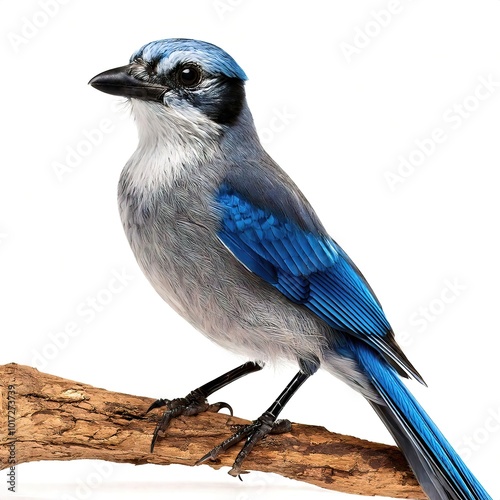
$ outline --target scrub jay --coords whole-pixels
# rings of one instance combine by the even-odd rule
[[[285,359],[296,362],[300,370],[276,400],[261,416],[202,457],[198,463],[213,459],[241,440],[246,440],[229,474],[240,475],[245,457],[266,434],[288,430],[290,423],[277,417],[293,394],[320,366],[362,394],[385,424],[406,457],[424,491],[431,499],[486,500],[489,496],[400,379],[424,380],[400,349],[379,302],[369,284],[342,248],[329,236],[306,198],[282,169],[271,159],[260,143],[246,99],[244,85],[247,76],[231,56],[211,43],[187,39],[167,39],[148,43],[133,54],[128,65],[102,72],[89,82],[100,91],[128,98],[138,127],[139,145],[121,173],[118,196],[122,224],[140,267],[160,296],[192,325],[215,342],[252,360],[192,391],[184,398],[156,401],[151,408],[167,407],[155,430],[151,448],[176,415],[194,415],[209,408],[206,398],[217,390],[244,375],[261,369],[265,362]],[[215,409],[229,406],[220,402]]]

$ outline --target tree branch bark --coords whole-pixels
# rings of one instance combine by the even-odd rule
[[[40,372],[33,368],[12,363],[0,367],[0,469],[26,462],[44,460],[96,459],[135,464],[145,463],[194,465],[195,461],[233,432],[231,425],[249,422],[226,414],[206,413],[193,417],[181,417],[173,421],[164,438],[158,440],[153,454],[149,452],[151,438],[159,413],[144,415],[153,399],[112,392]],[[253,450],[245,462],[246,469],[274,473],[329,489],[351,493],[420,499],[426,498],[402,455],[396,447],[362,440],[329,432],[323,427],[293,424],[291,433],[269,436]],[[213,469],[232,465],[236,452],[229,452],[215,462],[208,463]]]

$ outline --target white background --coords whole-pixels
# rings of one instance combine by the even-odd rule
[[[122,232],[116,205],[116,186],[120,170],[136,146],[136,129],[126,110],[115,106],[119,99],[95,91],[86,82],[100,71],[127,63],[131,53],[149,40],[171,37],[197,38],[215,43],[231,53],[250,77],[246,94],[268,151],[294,178],[315,207],[330,233],[348,252],[374,287],[408,356],[427,381],[428,390],[410,381],[411,389],[494,498],[500,498],[500,406],[498,356],[499,205],[500,1],[367,1],[305,2],[252,0],[118,1],[75,0],[51,4],[50,15],[44,14],[43,1],[1,1],[2,141],[0,236],[1,363],[37,364],[49,373],[122,392],[158,397],[177,397],[243,361],[206,340],[165,305],[142,276]],[[221,499],[344,498],[348,496],[258,473],[247,475],[243,483],[208,467],[110,465],[101,472],[100,484],[85,491],[82,486],[96,471],[94,462],[45,462],[18,466],[18,498],[190,498]],[[282,413],[284,417],[369,439],[393,442],[363,398],[322,372],[307,382]],[[213,397],[231,402],[238,417],[254,418],[261,414],[294,374],[294,367],[278,367],[249,376]],[[419,164],[391,190],[386,172],[396,173],[402,156]],[[52,339],[72,321],[82,330],[59,349]],[[121,292],[110,295],[106,287],[116,271],[132,277]],[[70,150],[80,149],[82,157],[61,174]],[[87,301],[94,296],[107,302],[91,317]],[[0,476],[0,498],[9,496],[3,471]],[[435,128],[441,129],[441,144],[430,144]],[[415,140],[427,145],[428,155],[418,154]],[[489,91],[480,82],[490,80]]]

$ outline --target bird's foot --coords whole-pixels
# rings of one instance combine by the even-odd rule
[[[213,404],[209,404],[204,395],[199,390],[194,390],[185,397],[170,400],[166,399],[158,399],[148,408],[147,413],[154,409],[166,406],[167,408],[164,412],[154,431],[150,451],[153,452],[155,444],[159,436],[163,437],[165,432],[169,425],[172,419],[181,415],[192,416],[207,411],[216,413],[225,408],[229,410],[232,417],[233,411],[231,406],[224,402],[220,402]]]
[[[291,431],[291,424],[289,420],[282,419],[278,420],[270,412],[266,412],[251,424],[238,426],[238,430],[229,438],[214,448],[196,462],[196,466],[210,460],[214,460],[222,453],[244,439],[246,440],[235,461],[229,474],[235,477],[248,472],[242,469],[242,464],[255,445],[266,436],[269,434],[278,434]]]

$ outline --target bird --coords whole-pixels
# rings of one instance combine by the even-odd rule
[[[408,389],[402,379],[413,379],[425,385],[423,378],[402,351],[376,295],[356,265],[330,235],[299,188],[262,147],[245,94],[246,74],[234,59],[220,47],[204,41],[185,38],[169,38],[148,43],[132,54],[128,64],[96,74],[88,83],[99,91],[128,99],[138,130],[138,146],[122,170],[118,187],[118,204],[123,227],[140,269],[163,300],[205,336],[226,349],[244,356],[248,361],[178,399],[158,399],[148,410],[166,407],[153,434],[151,452],[174,418],[229,407],[226,403],[208,404],[208,397],[221,388],[272,363],[289,362],[297,364],[298,372],[264,413],[203,456],[197,463],[213,460],[239,442],[245,441],[229,473],[234,476],[244,473],[244,459],[267,434],[289,431],[290,421],[277,418],[289,399],[320,368],[341,379],[365,398],[383,422],[405,456],[424,492],[432,500],[486,500],[491,498]]]

